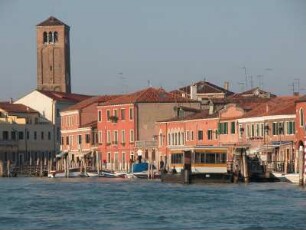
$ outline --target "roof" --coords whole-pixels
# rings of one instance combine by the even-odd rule
[[[97,104],[105,102],[116,98],[122,95],[103,95],[101,96],[94,96],[90,97],[87,99],[83,100],[80,102],[69,107],[62,111],[64,111],[79,110],[84,108],[93,104]]]
[[[302,96],[295,102],[306,102],[306,95]]]
[[[53,100],[60,101],[64,101],[79,102],[81,101],[89,98],[93,96],[78,94],[68,93],[62,92],[50,91],[36,90],[39,92],[43,94],[48,97],[52,98]]]
[[[258,87],[254,87],[256,88],[253,88],[243,92],[234,94],[230,96],[231,98],[246,97],[265,97],[270,98],[275,97],[277,96],[269,92],[263,90]]]
[[[42,22],[36,25],[39,26],[63,26],[70,27],[58,19],[52,16],[49,17],[49,18]]]
[[[198,112],[187,116],[181,117],[175,117],[168,119],[166,119],[158,122],[164,122],[181,121],[196,120],[200,119],[217,118],[218,118],[218,112],[212,113],[214,114],[209,114],[209,110],[205,109],[207,110],[202,110]]]
[[[197,93],[200,94],[223,93],[227,95],[227,96],[230,95],[234,94],[234,93],[230,91],[216,85],[206,81],[200,81],[191,85],[186,86],[179,89],[180,91],[185,93],[190,94],[190,88],[192,85],[196,85],[197,87]],[[171,93],[177,93],[177,90],[173,90],[175,91],[171,91]]]
[[[247,112],[244,117],[259,117],[263,116],[282,115],[290,115],[295,114],[295,102],[298,98],[298,96],[280,96],[271,99],[265,103],[261,103],[256,106],[253,107],[251,111]]]
[[[193,103],[200,103],[197,101],[191,100],[187,98],[182,97],[175,94],[170,93],[161,88],[155,88],[151,87],[136,92],[118,97],[105,103],[99,104],[102,105],[110,105],[121,104],[142,103]]]
[[[35,110],[34,110],[31,108],[22,104],[16,104],[8,102],[0,102],[0,109],[2,109],[9,113],[39,113]]]

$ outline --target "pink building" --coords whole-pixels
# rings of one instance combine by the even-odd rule
[[[157,138],[155,132],[155,121],[167,119],[176,116],[180,111],[177,109],[182,106],[184,107],[200,109],[199,102],[169,93],[162,89],[148,88],[143,90],[116,98],[105,103],[100,103],[98,107],[98,132],[101,137],[101,143],[98,150],[102,153],[102,158],[108,169],[121,170],[129,170],[130,163],[136,160],[140,154],[144,160],[152,162],[157,165],[161,158],[156,152],[157,144]]]

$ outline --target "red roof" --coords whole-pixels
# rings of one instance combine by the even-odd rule
[[[200,119],[217,118],[218,116],[218,112],[214,112],[213,114],[209,114],[209,110],[207,108],[206,110],[202,110],[190,115],[181,117],[175,117],[168,119],[160,121],[158,122],[164,122],[181,121],[196,120]]]
[[[295,102],[306,102],[306,95],[302,96]]]
[[[197,85],[197,93],[202,94],[210,93],[208,94],[215,93],[223,93],[226,95],[231,95],[234,93],[230,91],[216,85],[206,81],[200,81],[192,85]],[[190,85],[183,87],[178,90],[180,91],[189,94],[190,94],[190,89],[191,85]],[[177,90],[173,90],[175,91],[171,91],[171,93],[177,93]]]
[[[70,27],[58,19],[52,16],[49,17],[49,18],[42,22],[37,25],[38,26],[63,26]]]
[[[15,104],[8,102],[0,102],[0,108],[9,113],[39,113],[35,110],[34,110],[31,108],[22,104]]]
[[[116,98],[122,95],[103,95],[101,96],[93,96],[80,102],[69,107],[62,111],[64,111],[79,110],[96,103],[96,104],[105,102]]]
[[[176,103],[174,102],[181,103],[198,103],[197,101],[191,100],[187,98],[182,97],[175,94],[170,93],[161,88],[154,88],[150,87],[139,91],[116,98],[105,103],[99,104],[102,105],[110,105],[121,104],[142,103]]]
[[[67,93],[62,92],[50,91],[36,90],[43,94],[47,96],[48,97],[52,98],[53,100],[60,101],[64,101],[79,102],[81,101],[89,98],[93,96],[79,94]]]
[[[231,98],[248,97],[252,97],[257,98],[255,97],[260,97],[260,95],[266,95],[270,98],[275,97],[277,96],[269,92],[263,90],[258,87],[254,87],[256,88],[253,88],[243,92],[234,94],[230,96]]]
[[[281,97],[276,97],[271,99],[265,103],[261,103],[256,106],[254,106],[250,112],[246,113],[244,117],[259,117],[263,116],[282,115],[286,115],[295,114],[295,101],[299,98],[296,96],[279,96]]]

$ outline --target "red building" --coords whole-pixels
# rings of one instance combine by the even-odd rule
[[[305,116],[306,110],[306,95],[297,100],[296,103],[296,122],[295,120],[296,128],[296,147],[298,151],[299,159],[299,160],[303,166],[301,166],[298,168],[303,170],[299,172],[300,174],[300,179],[299,183],[302,185],[306,185],[306,120]]]
[[[106,95],[102,96],[98,96],[92,97],[74,105],[64,110],[60,113],[61,117],[61,149],[62,153],[66,153],[68,156],[69,168],[79,167],[86,163],[87,165],[96,166],[98,162],[100,164],[99,156],[97,151],[97,147],[100,140],[97,131],[97,107],[98,103],[105,102],[112,99],[119,97],[114,95]],[[89,162],[84,161],[86,155]]]
[[[102,154],[102,158],[108,169],[121,170],[129,170],[130,162],[136,160],[139,154],[144,160],[152,162],[157,165],[160,160],[160,156],[156,153],[157,139],[155,132],[155,122],[177,116],[180,111],[178,108],[183,107],[200,109],[200,103],[174,94],[169,93],[162,89],[148,88],[143,90],[116,98],[105,103],[98,104],[98,131],[102,141],[99,146],[99,150]]]

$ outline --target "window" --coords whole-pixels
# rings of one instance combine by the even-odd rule
[[[121,119],[121,120],[125,120],[125,114],[126,110],[125,109],[121,109],[120,111],[121,115],[120,113]]]
[[[37,133],[38,132],[34,131],[34,140],[37,140]]]
[[[228,134],[228,123],[226,122],[222,123],[219,123],[218,126],[218,133],[221,134]]]
[[[53,42],[53,36],[52,32],[49,32],[48,35],[48,42],[51,43]]]
[[[189,141],[190,139],[190,132],[188,131],[186,131],[186,141]]]
[[[58,32],[54,32],[54,43],[58,42]]]
[[[78,144],[82,144],[82,135],[78,135]]]
[[[61,140],[61,145],[64,145],[64,137],[62,137]]]
[[[102,120],[102,113],[99,109],[98,114],[98,121],[101,122]]]
[[[213,138],[213,131],[209,129],[208,131],[207,129],[207,138],[208,140],[212,140]]]
[[[114,117],[118,117],[118,110],[116,109],[114,110],[113,111],[113,115]]]
[[[132,120],[134,119],[134,112],[133,108],[130,108],[129,111],[129,119]]]
[[[111,163],[111,153],[109,151],[107,154],[107,162],[110,163]]]
[[[107,143],[110,144],[111,142],[111,131],[109,130],[107,130]]]
[[[130,142],[133,143],[134,141],[134,130],[130,130]]]
[[[124,152],[122,152],[122,169],[125,169],[126,163],[126,153]]]
[[[125,130],[121,130],[121,143],[125,143]]]
[[[195,132],[191,131],[191,139],[193,142],[194,138],[194,133]]]
[[[235,128],[236,130],[235,122],[231,122],[231,134],[235,134]]]
[[[66,145],[69,145],[69,136],[66,136]]]
[[[304,113],[302,108],[301,107],[299,114],[300,115],[299,117],[300,119],[299,118],[300,122],[300,127],[304,127]]]
[[[28,131],[26,131],[27,139],[28,141],[30,137],[30,132]]]
[[[175,154],[171,154],[171,163],[174,164],[182,164],[183,162],[183,155],[182,153],[179,153]]]
[[[203,140],[203,131],[202,130],[198,130],[198,140]]]
[[[86,134],[85,136],[85,140],[87,144],[90,143],[90,134]]]
[[[48,135],[48,140],[51,140],[51,132],[49,130]]]
[[[108,111],[107,109],[106,113],[107,117],[107,121],[110,121],[111,114],[109,109]]]
[[[42,130],[41,135],[41,140],[44,140],[44,132]]]
[[[287,128],[286,126],[286,134],[288,135],[295,134],[295,122],[293,121],[287,121],[286,124]]]
[[[118,131],[114,131],[113,135],[114,139],[113,145],[114,144],[118,144]]]
[[[3,140],[8,140],[9,138],[9,132],[7,131],[3,131],[2,135],[3,133],[2,137],[3,135]]]
[[[160,131],[159,136],[159,146],[163,146],[163,135]]]
[[[47,43],[48,41],[48,39],[47,32],[44,32],[43,35],[43,43]]]
[[[238,132],[239,138],[242,138],[243,130],[244,132],[242,124],[239,124],[239,134]]]
[[[11,138],[12,140],[16,140],[16,133],[17,132],[13,131],[11,133]]]
[[[102,131],[99,131],[98,134],[98,143],[101,144],[102,142]]]

